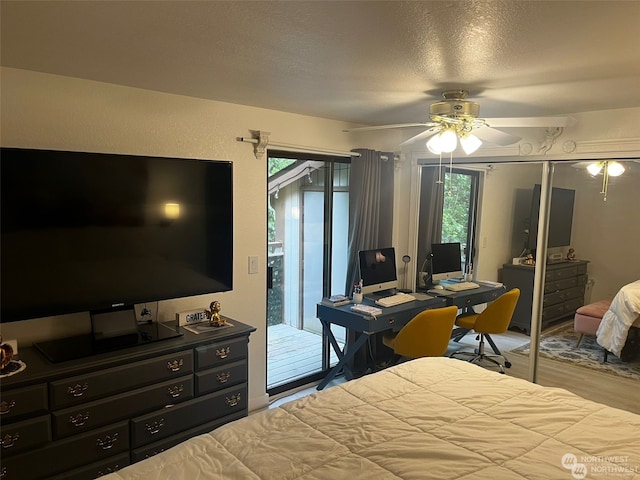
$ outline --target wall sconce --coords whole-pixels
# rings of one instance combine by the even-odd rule
[[[164,212],[165,218],[170,220],[174,220],[180,217],[180,204],[178,203],[165,203],[164,206]]]
[[[590,175],[594,177],[602,172],[603,174],[603,180],[601,192],[604,196],[603,200],[606,201],[607,197],[608,185],[609,177],[612,176],[616,177],[622,175],[626,169],[624,167],[620,162],[606,160],[592,163],[587,166],[587,170]]]

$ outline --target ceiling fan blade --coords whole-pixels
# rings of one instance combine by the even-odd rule
[[[432,127],[410,138],[399,144],[400,147],[408,145],[412,143],[421,139],[426,138],[433,135],[438,132],[440,128],[438,127]]]
[[[505,146],[513,144],[521,140],[521,137],[510,134],[487,126],[483,126],[476,129],[474,129],[472,133],[482,140],[496,145]]]
[[[564,127],[573,125],[577,122],[574,117],[521,117],[499,118],[486,118],[484,120],[488,126],[497,128],[520,127]]]
[[[343,132],[349,132],[366,131],[377,130],[398,128],[421,127],[430,127],[435,125],[432,123],[405,123],[403,124],[394,124],[374,126],[359,127],[346,129],[343,129]]]

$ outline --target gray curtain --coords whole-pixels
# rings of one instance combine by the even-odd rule
[[[358,251],[392,246],[394,183],[394,161],[392,152],[382,152],[366,149],[355,149],[362,156],[353,158],[351,162],[349,188],[349,223],[348,256],[349,261],[345,289],[345,295],[351,295],[354,283],[359,282]]]
[[[420,214],[418,229],[418,244],[417,281],[416,285],[421,285],[421,270],[424,265],[424,271],[431,272],[431,265],[427,261],[430,257],[432,243],[439,243],[442,231],[444,194],[444,183],[437,183],[440,176],[440,167],[422,167],[421,177],[420,200]],[[444,180],[444,173],[442,177]]]

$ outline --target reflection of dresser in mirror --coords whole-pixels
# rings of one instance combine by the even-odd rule
[[[587,267],[588,261],[578,260],[576,261],[547,264],[545,278],[542,317],[542,329],[559,320],[573,316],[576,309],[584,304],[584,297],[587,280]],[[505,264],[503,267],[502,280],[507,289],[520,288],[521,294],[510,324],[510,328],[516,328],[530,334],[535,269],[533,266]]]

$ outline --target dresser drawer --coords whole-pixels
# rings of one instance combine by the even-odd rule
[[[128,453],[123,453],[98,462],[75,469],[53,477],[49,477],[48,480],[89,480],[98,478],[117,471],[129,465],[130,463],[130,457]]]
[[[188,375],[99,400],[53,412],[53,435],[55,439],[85,431],[157,409],[169,404],[173,404],[193,397],[194,387],[193,375]]]
[[[196,348],[196,369],[199,370],[216,366],[225,363],[243,359],[247,357],[248,345],[248,339],[245,337],[226,342],[222,342],[201,346]]]
[[[543,309],[542,316],[542,320],[543,324],[546,322],[552,321],[555,319],[563,317],[565,314],[565,308],[563,302]]]
[[[1,480],[10,480],[14,479],[25,480],[35,479],[44,477],[48,478],[54,474],[60,473],[91,463],[99,461],[128,450],[129,446],[129,422],[121,422],[114,425],[71,437],[67,439],[53,442],[41,448],[2,459],[2,466],[6,472]]]
[[[585,290],[585,286],[583,285],[581,286],[577,286],[566,290],[564,296],[565,300],[581,299],[581,301],[584,297]]]
[[[196,395],[199,395],[223,389],[224,388],[246,382],[248,377],[247,364],[246,360],[227,364],[222,366],[195,373],[196,381]]]
[[[578,273],[578,265],[573,265],[571,266],[567,266],[560,268],[548,268],[545,274],[545,282],[559,280],[576,276]]]
[[[202,434],[207,433],[224,424],[246,416],[245,412],[241,412],[233,415],[226,416],[222,418],[206,423],[167,438],[144,446],[133,450],[131,456],[131,461],[134,463],[154,456],[192,437]]]
[[[577,281],[577,277],[572,277],[570,278],[564,279],[545,283],[544,292],[549,293],[567,289],[578,285]]]
[[[193,350],[189,349],[155,358],[111,368],[88,374],[51,382],[51,408],[56,409],[75,405],[90,400],[126,391],[136,387],[180,376],[193,371]]]
[[[562,303],[565,299],[565,293],[561,291],[559,292],[555,292],[544,295],[543,300],[543,308]]]
[[[5,456],[12,455],[44,444],[51,440],[51,424],[49,415],[45,415],[39,417],[9,424],[2,427],[0,431],[0,456]]]
[[[4,424],[10,420],[15,420],[28,415],[32,415],[48,411],[48,393],[47,384],[39,384],[37,385],[21,388],[5,390],[3,389],[0,394],[0,423]]]
[[[135,418],[131,420],[132,424],[131,430],[132,446],[136,448],[168,437],[186,429],[192,428],[200,424],[240,412],[247,413],[247,388],[244,384],[193,399],[148,415]]]

